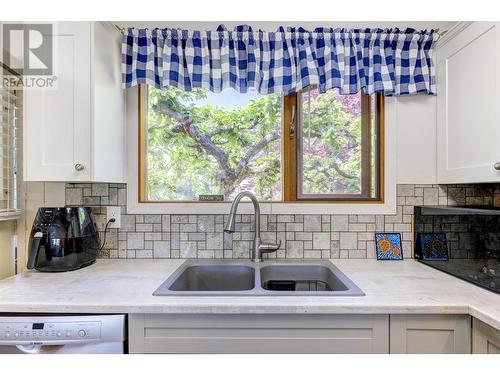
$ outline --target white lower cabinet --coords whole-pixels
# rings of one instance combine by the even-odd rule
[[[367,315],[265,314],[133,314],[129,316],[129,353],[136,353],[276,353],[298,353],[367,354],[371,353],[388,354],[467,354],[471,352],[471,317],[467,315]],[[489,344],[480,343],[477,350],[489,351],[500,350],[498,330],[495,337],[490,335]]]
[[[229,315],[215,314],[178,315],[174,314],[131,314],[129,318],[129,353],[136,353],[341,353],[389,353],[389,315],[320,315],[298,314],[290,315],[274,314],[258,315],[236,314]]]
[[[469,354],[471,351],[471,318],[467,315],[390,315],[390,354]]]
[[[484,323],[474,318],[472,325],[472,352],[475,354],[500,354],[500,331],[499,331]]]

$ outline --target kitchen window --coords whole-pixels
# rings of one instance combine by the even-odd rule
[[[251,190],[261,201],[284,202],[350,202],[383,203],[383,95],[340,95],[334,89],[322,94],[313,86],[299,93],[286,96],[279,94],[260,95],[255,91],[237,93],[230,88],[216,94],[202,88],[188,92],[172,87],[162,90],[140,84],[139,91],[139,203],[168,202],[198,202],[202,200],[230,200],[242,190]]]
[[[285,110],[288,115],[285,121],[286,136],[284,137],[285,151],[285,170],[289,171],[285,180],[286,192],[285,201],[382,201],[383,172],[382,163],[383,117],[383,95],[367,96],[360,93],[352,95],[339,95],[334,89],[322,94],[315,88],[309,88],[297,94],[285,98]]]

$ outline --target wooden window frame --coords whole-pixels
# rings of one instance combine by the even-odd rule
[[[375,160],[376,166],[375,171],[379,174],[375,178],[376,184],[375,188],[378,193],[373,199],[362,194],[342,194],[317,197],[298,197],[298,161],[299,157],[298,150],[297,134],[300,129],[300,93],[283,96],[282,117],[282,175],[283,195],[281,201],[265,201],[272,203],[308,203],[333,204],[337,203],[350,204],[384,204],[384,96],[378,93],[375,103],[375,129],[377,133],[376,142],[377,151]],[[148,148],[147,139],[147,120],[148,102],[146,85],[140,84],[138,88],[138,184],[138,203],[220,203],[222,202],[198,201],[189,201],[147,200],[147,152]],[[369,155],[372,146],[368,143],[370,127],[364,124],[371,122],[371,107],[369,97],[362,95],[362,147],[363,153],[362,160],[363,170],[372,171],[366,166],[370,161]],[[365,183],[362,188],[365,193],[369,187],[369,183],[364,178]]]
[[[372,146],[370,141],[371,125],[371,102],[370,97],[362,94],[361,98],[362,114],[362,169],[368,173],[362,176],[362,194],[354,194],[308,195],[300,196],[301,183],[300,179],[301,171],[300,143],[299,138],[302,126],[301,122],[302,116],[300,98],[302,93],[290,94],[284,98],[283,127],[283,184],[284,188],[283,202],[296,203],[367,203],[384,204],[384,95],[376,94],[375,104],[374,129],[376,133],[375,152],[375,176],[371,176],[370,157]],[[368,197],[372,179],[374,181],[375,197]]]

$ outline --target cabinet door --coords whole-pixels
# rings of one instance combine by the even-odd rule
[[[469,315],[390,315],[390,354],[469,354],[471,350],[470,338],[471,332],[471,323]]]
[[[472,352],[475,354],[500,354],[500,331],[499,331],[480,321],[476,319],[473,319],[472,342]]]
[[[53,24],[53,56],[55,83],[55,88],[38,90],[33,89],[25,91],[24,107],[25,111],[24,155],[25,169],[25,181],[86,181],[91,179],[91,117],[90,22],[62,22]],[[81,165],[83,169],[76,168],[77,163]]]
[[[356,353],[388,353],[389,346],[388,323],[388,315],[325,315],[293,314],[289,315],[277,314],[256,315],[236,314],[232,315],[212,314],[183,315],[175,314],[130,314],[129,319],[129,353],[241,353],[245,354],[270,353],[341,353],[345,354]]]
[[[443,45],[437,47],[437,67],[438,133],[438,183],[459,183],[496,182],[500,181],[500,170],[495,169],[495,164],[500,162],[500,107],[497,103],[500,99],[500,23],[473,22],[449,41],[443,40]]]

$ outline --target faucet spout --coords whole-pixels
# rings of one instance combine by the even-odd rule
[[[253,248],[252,255],[252,260],[259,263],[262,259],[262,253],[267,252],[272,252],[278,250],[282,242],[275,244],[262,243],[261,239],[260,224],[260,207],[258,199],[251,192],[243,191],[237,195],[233,201],[224,231],[228,233],[233,233],[235,230],[235,217],[240,201],[246,197],[250,199],[253,205],[255,219]]]

